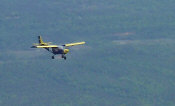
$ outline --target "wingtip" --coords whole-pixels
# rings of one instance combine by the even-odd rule
[[[31,46],[31,48],[36,48],[36,46]]]

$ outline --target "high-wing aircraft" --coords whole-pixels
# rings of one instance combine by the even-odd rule
[[[32,47],[30,48],[43,48],[52,53],[53,53],[52,59],[56,58],[54,56],[58,54],[60,54],[62,58],[64,58],[66,61],[66,56],[65,56],[69,51],[69,49],[68,48],[72,46],[81,45],[86,43],[84,42],[79,42],[67,44],[61,45],[52,45],[51,42],[46,42],[48,43],[43,42],[42,37],[40,36],[38,36],[38,39],[39,43],[34,43]]]

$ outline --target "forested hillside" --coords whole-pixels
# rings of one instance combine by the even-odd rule
[[[0,106],[175,106],[175,65],[175,13],[175,1],[171,0],[89,0],[12,0],[0,0],[0,88]],[[32,43],[37,43],[37,35],[42,35],[44,41],[52,42],[55,44],[61,44],[80,41],[86,41],[86,44],[82,46],[72,47],[66,61],[60,58],[53,60],[51,58],[52,54],[43,49],[31,49]]]

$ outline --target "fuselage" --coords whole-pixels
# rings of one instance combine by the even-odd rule
[[[63,54],[64,53],[64,49],[56,48],[52,48],[52,53],[56,55],[57,54]]]
[[[64,49],[64,47],[60,46],[58,47],[52,48],[52,53],[56,55],[57,54],[67,54],[69,51],[69,49]]]

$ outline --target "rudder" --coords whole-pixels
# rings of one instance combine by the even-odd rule
[[[44,44],[44,43],[41,36],[38,36],[38,39],[40,44]]]

